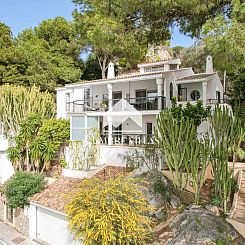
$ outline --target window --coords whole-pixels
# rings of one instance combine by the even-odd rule
[[[181,101],[187,101],[187,88],[182,88],[180,84],[178,87],[178,100]]]
[[[108,94],[103,94],[102,98],[103,100],[103,102],[108,101]]]
[[[152,123],[146,123],[146,134],[148,135],[152,135],[153,133],[153,127]]]
[[[157,97],[157,90],[148,90],[147,93],[147,97],[149,98],[153,97]]]
[[[169,87],[170,91],[170,100],[172,100],[173,96],[173,85],[174,84],[170,83],[170,89]]]
[[[146,108],[146,96],[147,94],[146,90],[136,90],[135,96],[136,94],[135,104],[135,108],[138,110],[145,110]]]
[[[122,99],[122,91],[118,91],[120,92],[113,92],[113,105],[114,105]]]
[[[71,119],[71,140],[84,140],[85,138],[85,117],[83,116],[72,116]]]
[[[84,102],[86,103],[83,103],[89,106],[90,106],[91,91],[89,87],[88,89],[84,89]]]
[[[177,64],[170,64],[169,67],[170,70],[176,70],[177,68]]]
[[[216,98],[218,103],[221,103],[221,95],[220,91],[216,91]]]
[[[151,67],[145,67],[144,70],[146,72],[153,72],[160,71],[164,71],[164,66],[155,66]]]
[[[86,118],[83,116],[72,116],[71,119],[71,140],[85,140],[85,129],[86,131],[85,124],[85,120]],[[98,117],[94,116],[87,116],[87,125],[87,129],[92,128],[99,128],[99,124]]]
[[[199,91],[197,90],[193,90],[190,95],[191,99],[194,101],[196,101],[200,99],[201,95]]]
[[[148,90],[147,93],[147,108],[145,109],[150,110],[157,110],[158,104],[158,97],[157,90]]]

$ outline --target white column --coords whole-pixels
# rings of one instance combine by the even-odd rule
[[[112,145],[113,143],[112,131],[113,131],[112,116],[107,116],[108,124],[108,145]]]
[[[203,94],[203,107],[206,108],[207,104],[207,82],[202,82]]]
[[[178,90],[177,86],[175,82],[175,79],[173,82],[173,97],[176,97],[176,100],[178,95]]]
[[[158,110],[162,110],[163,109],[162,106],[162,98],[163,82],[163,78],[157,78],[156,81],[157,87],[158,103]]]
[[[112,84],[107,84],[108,94],[109,106],[108,104],[109,108],[108,107],[109,111],[112,111]]]
[[[112,145],[113,143],[112,133],[113,129],[112,124],[113,126],[112,121],[112,116],[110,115],[108,117],[107,115],[108,127],[108,145]],[[112,84],[107,84],[108,92],[109,107],[108,110],[110,114],[112,112],[112,103],[113,105],[112,96]]]

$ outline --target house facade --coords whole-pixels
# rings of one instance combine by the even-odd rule
[[[108,75],[107,79],[103,79],[72,84],[56,89],[57,97],[57,118],[70,118],[71,126],[71,140],[87,140],[86,130],[90,128],[96,128],[99,132],[101,138],[101,142],[105,145],[126,145],[133,142],[134,145],[147,143],[153,137],[156,126],[157,116],[162,109],[171,107],[171,99],[176,96],[178,104],[184,104],[188,102],[194,103],[198,100],[202,100],[204,106],[223,103],[223,86],[217,74],[213,71],[212,56],[207,56],[206,73],[195,74],[191,68],[180,68],[181,63],[179,59],[138,65],[139,71],[138,73],[120,76],[115,77],[114,65],[110,62],[108,70]]]

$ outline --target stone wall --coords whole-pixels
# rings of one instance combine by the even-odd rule
[[[29,235],[29,218],[27,214],[28,213],[23,211],[25,210],[23,209],[17,208],[19,209],[15,209],[15,213],[14,224],[15,229],[21,233],[27,236]]]
[[[4,206],[5,198],[4,197],[0,195],[0,220],[2,220],[3,222],[4,218]]]

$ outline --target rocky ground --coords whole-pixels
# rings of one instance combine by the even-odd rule
[[[135,177],[142,179],[145,183],[143,190],[146,198],[154,209],[155,211],[150,215],[155,219],[157,224],[154,228],[155,239],[153,245],[196,245],[200,244],[207,245],[215,244],[224,245],[245,245],[245,240],[224,218],[219,216],[219,210],[215,207],[207,204],[205,208],[191,204],[186,207],[182,204],[192,202],[190,193],[176,193],[176,192],[171,184],[165,177],[158,173],[148,173]]]

